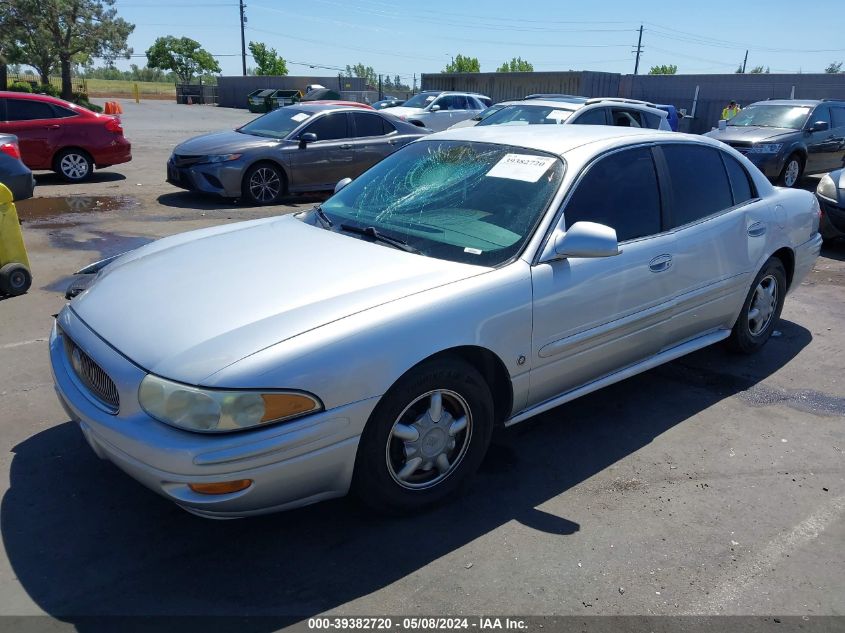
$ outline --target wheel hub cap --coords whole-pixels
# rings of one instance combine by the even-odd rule
[[[748,323],[750,332],[753,336],[757,336],[764,332],[768,326],[776,309],[778,297],[777,293],[778,289],[776,280],[771,276],[766,276],[757,286],[748,311]]]

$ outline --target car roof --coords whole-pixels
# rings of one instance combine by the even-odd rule
[[[659,108],[648,105],[644,102],[640,102],[620,101],[612,99],[592,99],[586,103],[553,99],[541,99],[537,98],[528,100],[518,100],[502,102],[505,106],[518,105],[532,107],[538,106],[543,107],[553,107],[557,109],[566,110],[573,112],[595,105],[600,106],[614,105],[646,111],[662,117],[667,117],[667,112]]]
[[[561,156],[571,150],[592,143],[603,143],[611,145],[623,145],[640,142],[695,142],[719,147],[723,144],[707,137],[651,129],[608,126],[578,125],[544,126],[506,126],[476,126],[444,131],[425,137],[425,140],[454,140],[483,142],[521,147],[556,154]]]

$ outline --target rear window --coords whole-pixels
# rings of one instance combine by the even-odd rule
[[[669,183],[672,193],[672,227],[682,226],[720,212],[733,206],[731,188],[724,164],[721,159],[719,150],[709,147],[687,144],[661,145],[671,178]]]
[[[733,199],[734,205],[738,205],[756,197],[754,191],[753,187],[747,172],[739,163],[735,158],[723,152],[722,157],[725,163],[729,178],[733,195]]]

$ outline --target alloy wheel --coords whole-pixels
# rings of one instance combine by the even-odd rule
[[[775,278],[771,275],[767,275],[759,283],[755,290],[748,312],[748,324],[749,330],[752,336],[759,336],[764,332],[770,323],[775,312],[778,300],[778,284]]]
[[[59,166],[63,175],[72,180],[80,180],[86,177],[90,169],[89,163],[85,156],[75,153],[68,153],[61,158]]]
[[[784,185],[787,187],[793,187],[797,182],[800,171],[800,165],[797,159],[791,159],[788,163],[784,173]]]
[[[258,202],[263,203],[274,201],[278,196],[281,190],[282,185],[281,180],[277,172],[273,169],[269,167],[260,167],[253,172],[248,183],[250,193],[253,199]]]

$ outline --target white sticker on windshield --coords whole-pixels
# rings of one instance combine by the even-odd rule
[[[502,159],[487,172],[486,176],[491,177],[504,178],[529,182],[537,182],[540,178],[556,160],[555,158],[534,155],[514,154],[508,153]]]
[[[465,247],[464,250],[465,253],[477,255],[481,255],[483,252],[482,250],[470,247]]]
[[[307,113],[301,112],[296,114],[291,117],[292,120],[298,122],[304,121],[305,119],[309,118],[310,115]]]

